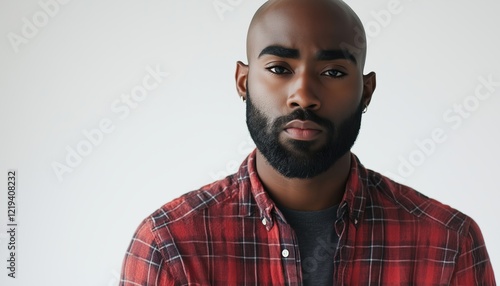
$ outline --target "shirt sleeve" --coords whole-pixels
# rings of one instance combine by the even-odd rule
[[[460,248],[460,252],[458,255],[455,273],[450,284],[451,285],[487,285],[491,286],[496,284],[492,266],[487,251],[482,234],[479,227],[476,222],[471,219],[471,221],[467,235],[462,241]]]
[[[175,285],[168,272],[163,266],[164,262],[164,258],[157,245],[154,234],[152,232],[151,221],[146,218],[138,228],[128,248],[123,262],[120,282],[119,286],[132,286]]]

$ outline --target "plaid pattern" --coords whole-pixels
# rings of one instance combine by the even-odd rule
[[[147,285],[302,285],[301,263],[297,241],[293,231],[264,189],[255,172],[255,149],[242,164],[237,173],[182,196],[166,204],[143,221],[135,233],[124,259],[120,286]],[[352,155],[351,171],[344,196],[338,211],[338,219],[334,226],[340,238],[334,261],[334,279],[337,285],[495,285],[493,272],[480,230],[472,219],[451,208],[363,167],[356,156]]]

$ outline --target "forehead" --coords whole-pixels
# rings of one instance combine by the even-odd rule
[[[287,5],[270,5],[264,9],[252,25],[248,35],[248,52],[249,59],[258,57],[261,50],[270,45],[277,45],[301,50],[302,52],[334,49],[338,49],[342,47],[342,43],[352,45],[355,30],[354,22],[348,13],[343,8],[328,2],[312,1],[308,3],[303,1],[287,1]]]

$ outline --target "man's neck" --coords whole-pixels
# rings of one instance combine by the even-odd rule
[[[345,189],[346,182],[349,175],[351,163],[351,153],[348,152],[338,159],[337,162],[326,171],[315,177],[306,179],[293,179],[287,178],[282,175],[270,165],[260,152],[257,149],[256,158],[256,164],[257,172],[265,189],[274,201],[287,208],[295,210],[319,210],[328,208],[339,203],[342,199]]]

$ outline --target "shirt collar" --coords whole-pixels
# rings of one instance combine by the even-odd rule
[[[356,225],[360,222],[364,213],[366,203],[369,180],[368,176],[369,172],[361,163],[357,157],[357,156],[351,153],[351,169],[347,181],[344,195],[339,207],[338,217],[344,216],[343,215],[346,210],[349,215],[350,220]]]
[[[257,173],[255,161],[256,153],[255,148],[242,163],[236,175],[238,180],[239,190],[240,215],[246,216],[250,216],[256,211],[258,211],[261,219],[266,221],[265,226],[269,231],[274,224],[271,213],[276,206],[265,190]],[[346,189],[338,210],[338,217],[342,217],[347,211],[351,220],[356,226],[361,220],[364,212],[366,201],[368,181],[368,172],[360,162],[356,155],[351,153],[351,169],[346,184]]]

